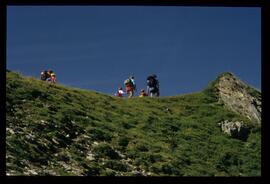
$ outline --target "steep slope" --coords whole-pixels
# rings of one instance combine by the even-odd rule
[[[216,93],[216,89],[212,84],[203,92],[172,97],[120,99],[95,92],[66,87],[61,85],[50,86],[45,82],[28,77],[24,77],[14,72],[7,72],[6,97],[6,157],[7,175],[63,175],[134,176],[140,175],[163,176],[167,175],[190,176],[261,176],[261,147],[260,126],[251,122],[248,118],[239,113],[232,111],[221,101]],[[245,140],[235,139],[223,133],[219,123],[226,120],[244,122],[249,129],[249,133]]]

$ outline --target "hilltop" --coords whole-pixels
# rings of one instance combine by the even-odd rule
[[[44,82],[30,77],[26,77],[10,71],[7,74],[6,89],[6,175],[23,175],[90,176],[224,176],[261,176],[261,129],[260,125],[261,93],[240,81],[237,77],[230,73],[221,74],[202,91],[195,93],[170,97],[121,99],[92,91],[73,88],[57,84],[53,87]]]

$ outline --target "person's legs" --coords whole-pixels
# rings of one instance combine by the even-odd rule
[[[132,94],[132,90],[128,87],[126,89],[126,93],[128,94],[128,98],[131,98]]]
[[[150,93],[149,86],[147,86],[146,92],[149,97],[150,95]]]
[[[157,88],[155,88],[153,92],[155,97],[159,97],[159,89]]]
[[[130,87],[129,88],[128,90],[129,94],[129,98],[133,97],[134,95],[134,88]]]
[[[157,92],[155,88],[153,87],[152,87],[148,90],[150,90],[151,97],[153,97],[157,96]]]

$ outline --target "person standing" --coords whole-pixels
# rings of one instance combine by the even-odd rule
[[[43,81],[46,81],[49,76],[48,71],[46,70],[44,71],[42,71],[40,75],[40,79]]]
[[[159,97],[160,93],[159,86],[159,81],[157,80],[157,76],[154,74],[147,77],[147,92],[148,96],[152,97],[154,96]]]
[[[130,76],[131,81],[133,85],[134,91],[136,91],[136,87],[135,78],[134,76]]]
[[[128,98],[130,98],[134,96],[134,88],[135,90],[134,85],[135,84],[134,77],[132,75],[131,77],[130,77],[124,81],[124,85],[126,86],[126,93],[129,94]],[[132,77],[133,77],[133,83],[132,81]]]
[[[51,73],[51,81],[52,83],[56,83],[56,74],[55,73]]]
[[[45,80],[52,83],[56,83],[56,75],[52,70],[48,70],[47,74],[48,72],[48,78]]]

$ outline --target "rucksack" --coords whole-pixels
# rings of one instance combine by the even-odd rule
[[[151,77],[152,78],[148,78],[147,81],[147,85],[150,87],[155,87],[157,84],[157,80],[155,78]]]
[[[125,80],[124,83],[125,86],[129,85],[133,85],[132,84],[131,78],[130,80],[129,78]]]
[[[45,70],[44,72],[42,72],[40,77],[42,81],[43,79],[45,81],[47,78],[47,74]]]

